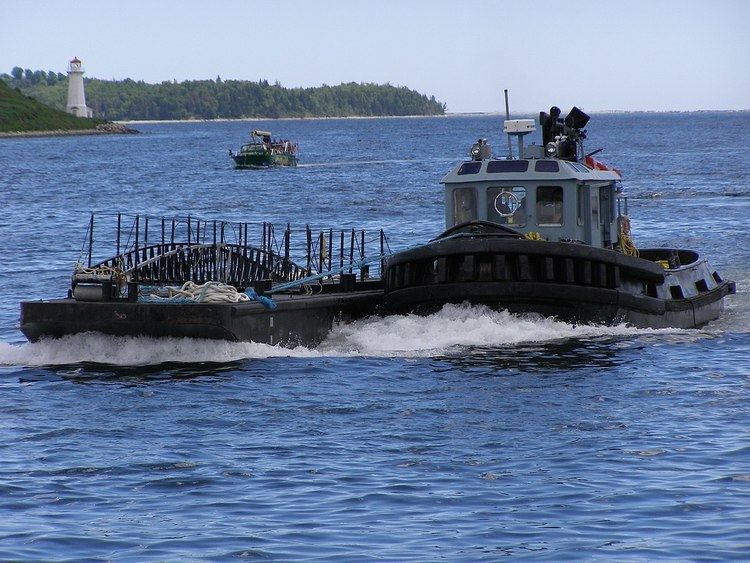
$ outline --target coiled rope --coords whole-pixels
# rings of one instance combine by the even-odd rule
[[[618,218],[619,228],[619,240],[621,252],[626,255],[635,257],[639,257],[639,252],[632,239],[630,221],[628,217],[622,215]]]
[[[100,276],[105,277],[109,276],[115,279],[120,277],[125,278],[127,277],[123,269],[119,267],[103,266],[88,268],[79,262],[76,262],[74,269],[74,275],[79,275]]]
[[[125,271],[120,266],[101,266],[88,268],[78,261],[74,267],[74,279],[78,276],[97,278],[100,282],[102,278],[113,281],[118,289],[119,290],[123,288],[127,281],[128,277]]]
[[[158,301],[170,301],[175,302],[186,301],[198,303],[225,302],[231,302],[236,303],[242,301],[247,301],[250,299],[246,294],[238,292],[234,286],[228,285],[220,282],[210,281],[203,284],[197,284],[192,281],[187,281],[180,287],[167,286],[162,289],[167,295],[153,292],[148,296]]]
[[[180,287],[167,286],[151,292],[148,296],[140,296],[138,301],[147,302],[198,303],[237,303],[251,301],[258,301],[268,308],[275,309],[277,305],[271,299],[257,294],[253,289],[249,289],[244,293],[238,291],[234,286],[214,281],[209,281],[203,284],[197,284],[191,281],[187,281]],[[159,293],[164,291],[166,295]]]

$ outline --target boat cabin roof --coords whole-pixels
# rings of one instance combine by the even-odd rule
[[[621,180],[620,174],[613,170],[602,170],[592,169],[579,162],[553,158],[533,159],[495,159],[465,161],[459,164],[442,178],[441,183],[447,184],[483,182],[524,181],[573,180],[586,181],[603,181],[608,182]]]

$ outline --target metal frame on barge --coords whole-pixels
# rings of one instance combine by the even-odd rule
[[[378,276],[388,244],[384,231],[314,229],[307,225],[299,231],[303,238],[294,237],[290,224],[279,230],[270,223],[255,223],[199,220],[195,218],[158,218],[117,214],[114,235],[100,227],[101,217],[91,215],[79,262],[75,266],[67,299],[29,301],[21,303],[21,330],[29,340],[93,331],[119,336],[134,335],[208,338],[276,344],[315,344],[324,338],[336,320],[349,320],[374,313],[382,303],[382,283]],[[97,249],[103,246],[115,249],[115,254],[96,262]],[[193,294],[185,290],[187,283],[193,286]],[[373,257],[366,256],[366,249],[372,248]],[[255,242],[252,232],[261,235]]]

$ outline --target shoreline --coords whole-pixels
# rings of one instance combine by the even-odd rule
[[[44,137],[84,136],[89,135],[110,135],[125,134],[113,132],[92,130],[73,130],[69,131],[61,130],[51,131],[38,131],[16,132],[0,132],[0,138],[21,138]]]
[[[48,130],[22,131],[0,132],[0,138],[22,138],[79,136],[92,135],[112,135],[135,134],[140,132],[129,128],[123,124],[118,122],[112,122],[99,125],[94,129],[62,130]]]
[[[264,117],[230,118],[163,120],[122,120],[114,122],[124,125],[135,124],[198,123],[229,122],[283,121],[341,120],[408,119],[431,118],[472,117],[488,117],[505,116],[505,112],[494,111],[490,112],[453,112],[440,115],[415,115],[393,116],[338,116],[332,117],[328,116],[310,117]],[[614,114],[694,114],[719,113],[745,113],[750,112],[750,108],[739,110],[613,110],[594,110],[589,113],[593,115]],[[536,112],[513,112],[511,117],[516,116],[534,115]]]
[[[306,117],[258,117],[236,118],[193,119],[167,120],[121,120],[114,122],[125,125],[136,124],[153,124],[176,123],[194,123],[237,122],[270,121],[301,121],[324,120],[364,120],[387,119],[406,119],[429,118],[442,118],[449,117],[449,114],[441,115],[415,115],[393,116],[334,116]]]

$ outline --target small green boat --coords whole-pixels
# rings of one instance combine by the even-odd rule
[[[235,168],[264,168],[274,166],[296,166],[298,162],[298,144],[285,140],[272,140],[270,131],[252,130],[251,135],[251,142],[243,144],[238,152],[228,151],[235,164]]]

